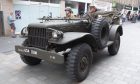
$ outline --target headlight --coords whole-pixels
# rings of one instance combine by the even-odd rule
[[[58,33],[55,31],[52,32],[52,37],[55,39],[59,38],[58,37]]]
[[[63,38],[63,32],[61,31],[50,28],[48,29],[52,30],[52,38],[55,39],[59,39]]]
[[[23,37],[27,37],[28,35],[28,31],[27,27],[24,27],[21,31],[21,36]]]
[[[103,16],[102,15],[98,15],[98,18],[102,18]]]

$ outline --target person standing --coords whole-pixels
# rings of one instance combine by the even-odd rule
[[[125,11],[122,15],[122,22],[125,22],[127,17]]]
[[[13,12],[11,12],[7,19],[8,19],[8,24],[10,25],[11,29],[12,37],[15,38],[16,38],[15,29],[16,31],[15,22],[14,24],[15,21],[13,16]]]
[[[138,15],[138,21],[140,21],[140,12]]]
[[[137,17],[138,17],[136,12],[134,12],[134,14],[132,16],[132,22],[131,20],[132,23],[136,23]]]

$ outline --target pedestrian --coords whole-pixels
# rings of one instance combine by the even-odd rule
[[[16,31],[15,22],[14,24],[15,21],[13,17],[13,12],[11,12],[7,19],[8,19],[8,24],[9,24],[11,28],[12,38],[16,38],[15,29]]]
[[[138,21],[140,21],[140,12],[138,15]]]
[[[125,11],[122,15],[122,22],[125,22],[126,20],[126,15]]]
[[[127,15],[126,12],[124,12],[126,15],[127,20],[130,21],[131,19],[131,11],[128,11]]]
[[[130,22],[135,23],[136,23],[137,17],[137,13],[135,12],[132,16],[132,21]]]

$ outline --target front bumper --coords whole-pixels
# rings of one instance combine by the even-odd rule
[[[20,54],[23,55],[29,56],[37,58],[44,60],[46,60],[53,63],[62,64],[64,63],[64,56],[54,52],[44,50],[32,47],[28,47],[20,46],[16,45],[18,46],[15,46],[15,51]]]

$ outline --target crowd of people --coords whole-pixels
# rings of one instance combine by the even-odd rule
[[[129,21],[133,23],[137,23],[135,22],[140,21],[140,13],[134,12],[135,13],[131,13],[130,10],[128,13],[124,12],[121,16],[122,20],[122,22]]]

